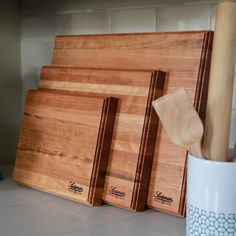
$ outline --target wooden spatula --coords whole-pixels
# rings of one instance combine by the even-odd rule
[[[180,87],[182,88],[177,89],[174,93],[166,95],[156,100],[152,103],[166,131],[174,143],[189,150],[192,155],[199,157],[203,157],[201,145],[201,142],[203,134],[203,125],[184,88]]]

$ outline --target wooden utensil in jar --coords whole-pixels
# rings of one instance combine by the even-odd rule
[[[173,93],[164,96],[156,100],[152,103],[163,125],[167,132],[167,133],[174,143],[189,150],[192,155],[200,157],[203,157],[201,145],[201,142],[203,134],[203,125],[187,94],[185,90],[181,87]]]

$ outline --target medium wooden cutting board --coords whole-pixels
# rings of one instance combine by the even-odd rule
[[[102,199],[104,183],[115,119],[118,100],[115,98],[92,97],[80,96],[76,94],[42,90],[40,91],[32,90],[28,92],[25,104],[24,114],[13,177],[16,182],[34,188],[70,199],[92,205],[100,205]]]
[[[152,70],[158,68],[167,72],[167,78],[164,93],[170,93],[180,86],[184,87],[204,122],[205,117],[206,103],[208,85],[209,69],[211,54],[213,32],[209,31],[193,31],[195,32],[151,33],[123,34],[97,35],[65,36],[57,36],[55,43],[52,65],[60,65],[75,66],[97,68],[122,69],[147,69]],[[186,151],[172,143],[161,126],[158,132],[150,185],[147,203],[149,207],[179,215],[183,215],[185,211],[186,163]]]
[[[152,101],[161,96],[163,92],[165,73],[160,71],[132,71],[110,70],[103,70],[85,69],[61,67],[44,67],[41,72],[40,88],[67,90],[79,92],[83,94],[90,95],[98,94],[109,95],[119,98],[120,102],[118,107],[117,116],[112,143],[104,192],[103,199],[106,202],[136,211],[140,211],[144,210],[148,189],[157,130],[158,123],[158,119],[151,105]]]

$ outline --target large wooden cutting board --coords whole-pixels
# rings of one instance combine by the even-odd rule
[[[203,120],[205,119],[206,102],[207,92],[213,33],[210,31],[195,31],[193,32],[150,33],[132,34],[90,35],[72,36],[57,36],[55,43],[52,64],[97,68],[122,69],[148,69],[152,70],[158,68],[167,72],[167,81],[164,92],[168,93],[183,85]],[[161,126],[158,132],[150,185],[147,203],[149,207],[179,215],[183,215],[185,203],[186,159],[186,151],[173,144]],[[170,201],[163,201],[166,197]]]
[[[148,189],[155,143],[157,130],[158,120],[157,116],[154,111],[151,104],[153,100],[161,96],[163,92],[165,73],[160,71],[132,71],[110,70],[101,70],[60,67],[44,67],[41,72],[40,88],[67,90],[76,91],[87,95],[96,94],[110,95],[119,98],[120,102],[118,108],[116,121],[111,149],[103,199],[106,202],[136,211],[140,211],[144,210]]]
[[[106,172],[112,137],[118,100],[114,98],[93,97],[79,96],[77,94],[63,93],[43,90],[39,91],[32,90],[28,92],[25,105],[24,114],[13,177],[15,181],[21,184],[70,199],[92,205],[100,205],[101,203]]]

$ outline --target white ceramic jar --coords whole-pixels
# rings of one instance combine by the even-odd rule
[[[187,189],[187,213],[186,236],[236,236],[236,163],[211,161],[197,158],[189,154],[188,158]]]

